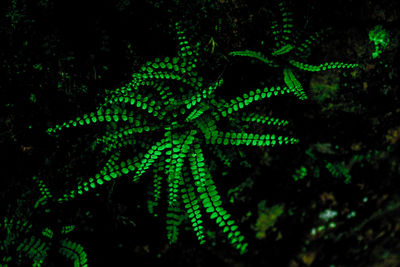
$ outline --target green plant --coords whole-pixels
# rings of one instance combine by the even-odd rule
[[[369,37],[370,41],[374,43],[375,49],[375,51],[371,54],[374,59],[378,57],[382,52],[385,48],[386,49],[389,44],[390,40],[389,33],[381,26],[383,25],[376,25],[374,28],[369,31]]]
[[[167,225],[168,237],[171,243],[175,242],[178,234],[178,227],[182,219],[180,213],[183,208],[201,244],[205,242],[203,223],[203,213],[208,214],[209,218],[215,221],[233,246],[243,254],[246,250],[247,244],[237,225],[222,205],[222,201],[212,177],[212,162],[207,162],[203,151],[206,147],[224,162],[231,161],[229,154],[222,149],[227,146],[271,146],[298,143],[296,138],[285,136],[277,136],[272,133],[249,133],[242,130],[241,123],[258,123],[278,127],[286,125],[287,121],[252,113],[238,112],[253,103],[280,94],[293,93],[300,95],[297,87],[268,87],[251,91],[228,101],[216,97],[215,90],[223,84],[221,78],[206,85],[202,78],[196,71],[198,60],[198,44],[193,47],[189,43],[179,23],[175,25],[179,45],[178,57],[168,57],[147,62],[140,70],[132,75],[132,80],[122,87],[107,91],[103,102],[96,111],[65,122],[48,129],[48,133],[53,135],[67,128],[95,124],[106,124],[106,133],[96,140],[96,145],[102,145],[102,152],[109,158],[103,169],[93,177],[83,180],[72,190],[57,199],[62,203],[119,177],[128,175],[133,182],[138,182],[152,167],[154,188],[148,210],[153,213],[161,195],[161,182],[165,180],[168,193],[166,197],[168,202]],[[121,148],[132,152],[128,158],[122,159]],[[232,128],[217,126],[223,123],[230,123]]]
[[[74,260],[74,266],[79,267],[83,267],[87,266],[86,254],[81,246],[65,238],[65,235],[74,230],[75,225],[67,225],[62,227],[60,232],[51,230],[57,227],[52,225],[44,226],[32,219],[36,216],[44,216],[51,211],[48,209],[43,209],[47,204],[43,197],[41,197],[35,201],[30,194],[23,194],[16,209],[9,209],[7,212],[9,216],[3,217],[0,221],[0,255],[0,266],[4,267],[11,266],[26,266],[30,264],[35,267],[43,266],[46,262],[49,253],[53,248],[58,246],[60,254],[66,256],[66,258]],[[43,182],[39,179],[35,177],[36,182],[38,182],[41,194],[50,195],[47,189],[43,190]],[[27,203],[28,200],[33,200],[33,206]]]
[[[299,167],[301,168],[296,169],[294,174],[292,176],[295,181],[302,180],[306,175],[307,177],[307,168],[304,166]]]
[[[332,175],[334,177],[344,177],[345,179],[344,183],[350,183],[352,177],[351,176],[349,172],[349,170],[345,165],[344,161],[340,162],[339,164],[339,162],[335,163],[327,162],[325,166]]]
[[[72,259],[74,262],[74,266],[79,267],[87,267],[87,257],[86,253],[83,249],[83,247],[79,244],[71,241],[67,239],[61,241],[61,246],[59,250],[60,253],[64,255],[69,259]]]
[[[317,72],[336,69],[346,69],[359,67],[357,63],[329,62],[322,63],[315,65],[306,63],[305,60],[310,56],[312,46],[319,42],[322,35],[324,35],[327,30],[322,30],[309,36],[304,40],[299,39],[297,34],[295,35],[293,31],[292,17],[292,13],[288,11],[284,1],[279,3],[279,9],[281,14],[281,18],[273,21],[271,26],[274,42],[274,47],[269,53],[268,57],[259,52],[248,50],[230,52],[229,55],[234,56],[241,56],[253,58],[262,62],[273,68],[283,68],[283,80],[287,87],[291,90],[302,100],[309,99],[297,77],[296,70],[312,72]]]

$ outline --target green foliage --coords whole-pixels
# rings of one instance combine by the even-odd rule
[[[204,236],[202,215],[200,207],[200,202],[195,193],[195,189],[188,178],[185,178],[185,183],[181,183],[182,188],[181,190],[183,203],[186,209],[188,216],[188,218],[192,224],[193,229],[195,232],[197,237],[201,244],[205,244]]]
[[[59,251],[62,254],[67,258],[73,260],[74,262],[74,267],[86,267],[88,266],[87,261],[87,257],[86,253],[81,245],[79,244],[66,239],[61,241],[61,245]]]
[[[3,233],[5,233],[5,236],[3,236],[3,240],[1,240],[0,245],[0,250],[2,251],[6,251],[17,244],[19,237],[27,233],[31,230],[32,226],[27,220],[12,218],[5,217],[1,223],[0,222],[0,227]]]
[[[47,255],[48,243],[33,233],[34,227],[29,221],[29,217],[31,213],[31,207],[18,207],[15,209],[9,209],[6,213],[11,213],[7,216],[0,219],[0,254],[4,258],[3,262],[12,262],[18,266],[22,266],[28,262],[32,263],[35,266],[41,266]],[[27,204],[21,199],[17,199],[17,204]],[[13,214],[11,214],[12,210]]]
[[[377,58],[382,52],[389,44],[390,40],[389,33],[381,26],[383,25],[376,25],[374,28],[369,31],[369,37],[370,41],[374,43],[375,49],[375,50],[372,55],[373,58]]]
[[[35,236],[31,236],[31,238],[27,238],[20,243],[17,248],[16,250],[18,253],[22,253],[24,254],[33,261],[33,266],[41,266],[43,262],[47,256],[47,251],[49,248],[48,243],[43,241]]]
[[[178,238],[179,232],[179,227],[183,220],[182,212],[180,208],[178,207],[174,207],[170,206],[169,205],[168,210],[166,217],[166,221],[167,227],[166,226],[167,232],[167,236],[170,244],[172,244],[176,242]]]
[[[351,176],[348,168],[346,168],[345,164],[343,161],[339,163],[335,163],[327,162],[326,167],[331,174],[335,177],[344,177],[345,179],[344,183],[350,183],[352,177]]]
[[[7,233],[4,239],[0,241],[0,252],[3,257],[2,261],[3,263],[0,262],[0,266],[8,266],[7,263],[12,263],[16,266],[27,266],[29,261],[33,266],[43,266],[47,258],[53,244],[58,244],[60,253],[75,261],[74,266],[87,266],[86,261],[86,253],[83,251],[81,246],[67,240],[61,240],[59,244],[58,241],[60,236],[55,233],[48,227],[44,228],[41,234],[44,237],[39,237],[34,234],[36,229],[27,221],[16,220],[12,219],[4,218],[0,226],[1,233]],[[63,226],[61,233],[65,234],[73,230],[73,227],[69,226]]]
[[[339,146],[333,147],[331,143],[317,143],[312,145],[307,149],[306,153],[307,157],[303,165],[298,168],[292,176],[296,182],[305,178],[306,176],[309,180],[311,178],[309,177],[320,178],[322,171],[322,177],[324,172],[330,176],[342,179],[345,184],[349,184],[352,180],[352,176],[350,172],[353,165],[364,160],[366,156],[360,155],[356,155],[350,159],[346,161],[339,161],[339,159],[333,160],[335,155],[342,158]]]
[[[260,52],[256,52],[251,50],[235,51],[230,52],[229,55],[234,56],[242,56],[256,59],[264,63],[273,68],[283,68],[283,78],[286,85],[290,91],[291,91],[302,100],[308,99],[308,97],[304,91],[303,87],[296,77],[294,67],[298,70],[313,72],[317,72],[336,69],[344,69],[355,68],[360,65],[353,63],[352,64],[340,62],[326,62],[315,65],[304,62],[304,59],[309,56],[312,45],[317,43],[325,31],[317,32],[307,38],[303,41],[298,39],[298,34],[293,33],[292,14],[288,10],[284,2],[280,2],[279,7],[281,18],[272,22],[271,29],[275,43],[269,57],[265,56]]]
[[[294,174],[292,176],[295,181],[302,180],[306,175],[307,177],[307,168],[303,166],[299,167],[301,168],[296,169]]]
[[[54,234],[52,230],[50,228],[46,227],[42,232],[42,235],[48,237],[50,239],[52,239]]]
[[[40,179],[35,176],[32,179],[36,182],[37,182],[40,192],[42,196],[36,203],[34,207],[35,208],[36,208],[40,205],[44,205],[47,203],[47,199],[51,199],[53,197],[49,190],[44,183],[43,180]]]
[[[65,225],[67,226],[63,226],[61,232],[63,234],[67,234],[74,230],[75,229],[75,225]]]
[[[157,215],[154,209],[158,204],[164,184],[167,191],[165,197],[168,204],[167,221],[167,236],[171,244],[177,241],[179,225],[182,221],[182,205],[185,210],[185,217],[189,219],[196,235],[201,244],[205,243],[203,224],[204,215],[215,221],[232,245],[242,253],[246,252],[247,244],[236,223],[222,206],[222,201],[211,175],[217,165],[206,161],[203,150],[208,148],[228,166],[232,156],[224,152],[225,146],[271,146],[297,143],[298,139],[286,136],[278,136],[272,133],[257,133],[245,132],[241,123],[258,123],[278,127],[287,125],[288,121],[252,113],[240,113],[239,111],[252,104],[279,94],[294,93],[301,98],[297,88],[274,86],[253,90],[228,101],[219,98],[215,93],[216,89],[222,86],[222,79],[206,82],[197,72],[199,44],[191,46],[179,22],[174,26],[177,33],[178,47],[177,57],[157,58],[144,64],[138,72],[133,73],[132,80],[122,87],[112,90],[107,90],[103,102],[95,111],[57,125],[48,129],[48,133],[54,135],[69,128],[90,125],[105,125],[106,131],[96,142],[96,146],[102,146],[101,151],[108,159],[102,169],[92,177],[83,180],[72,190],[57,198],[58,202],[62,203],[127,174],[133,182],[138,182],[143,175],[153,174],[153,180],[148,207],[150,213]],[[221,128],[217,125],[226,120],[230,121],[232,128]],[[126,148],[134,153],[123,159],[121,150]]]
[[[61,231],[53,231],[57,226],[52,225],[48,222],[44,227],[42,223],[33,220],[34,217],[40,217],[51,211],[49,209],[39,208],[38,204],[43,197],[38,196],[38,200],[31,196],[30,191],[23,194],[17,202],[17,208],[9,208],[5,213],[10,215],[0,219],[0,256],[0,266],[26,266],[45,266],[46,261],[54,245],[57,248],[64,237],[63,235],[69,233],[74,229],[74,225],[63,226]],[[47,195],[48,191],[42,189],[47,189],[43,181],[35,177],[34,180],[38,182],[40,195]],[[25,200],[29,197],[29,202]]]
[[[16,28],[3,43],[3,70],[10,75],[3,86],[11,88],[5,93],[2,136],[7,153],[14,151],[20,157],[6,168],[16,175],[4,175],[4,182],[12,181],[18,189],[26,185],[36,194],[21,205],[32,208],[22,216],[13,216],[13,210],[0,214],[0,266],[29,266],[43,261],[42,265],[80,265],[79,255],[59,252],[61,242],[76,227],[74,242],[96,253],[89,260],[92,265],[107,260],[124,261],[120,257],[128,250],[149,263],[171,261],[203,265],[215,261],[253,265],[285,261],[287,265],[316,265],[349,263],[348,259],[335,256],[347,248],[338,242],[342,233],[356,227],[371,210],[380,209],[387,196],[379,193],[391,184],[389,175],[399,173],[397,157],[382,151],[382,141],[396,146],[397,134],[391,140],[383,138],[388,127],[396,127],[395,96],[392,77],[396,77],[396,67],[384,60],[367,65],[364,73],[349,68],[327,71],[342,64],[319,64],[325,60],[342,60],[319,54],[309,58],[311,46],[321,40],[321,31],[301,42],[298,25],[294,24],[290,11],[281,2],[278,15],[264,1],[188,1],[178,14],[163,1],[145,1],[139,4],[129,0],[105,1],[92,8],[81,7],[70,23],[43,28],[66,3],[42,0],[30,4],[20,13],[38,20],[38,24],[27,27],[16,20]],[[322,100],[334,96],[339,105],[358,105],[357,99],[366,105],[354,112],[333,112],[329,102],[323,109],[316,103],[284,104],[287,92],[303,99],[309,96],[305,77],[321,77],[315,91]],[[349,30],[352,34],[331,42],[319,52],[330,50],[329,55],[336,54],[332,49],[333,43],[348,53],[364,56],[359,62],[366,62],[365,26],[371,22],[352,25]],[[275,106],[289,119],[291,111],[296,109],[306,144],[286,149],[293,152],[289,157],[268,150],[280,144],[295,144],[298,140],[279,130],[289,125],[289,121],[273,117]],[[302,230],[321,225],[322,215],[334,208],[339,214],[334,221],[339,226],[323,243],[319,236],[291,233],[293,229]],[[187,33],[178,26],[178,52],[173,52],[162,28],[166,21],[192,16],[194,20],[185,22],[198,38],[186,38]],[[378,224],[368,222],[366,231],[358,231],[350,237],[362,245],[364,257],[375,238],[385,239],[385,231],[375,231]],[[326,20],[318,10],[322,3],[295,3],[306,13],[298,15],[308,25],[316,25],[312,17],[317,11],[322,26]],[[221,238],[223,243],[231,243],[242,252],[248,247],[251,253],[243,258],[215,245]],[[258,31],[259,35],[270,34],[272,42],[263,49],[250,45]],[[375,11],[374,18],[389,26],[393,17],[382,10]],[[142,215],[143,208],[156,217],[154,225],[145,223],[148,233],[140,230],[147,217]],[[86,10],[92,10],[93,27],[84,32],[80,26],[87,20]],[[377,86],[394,102],[381,111],[374,103],[386,102]],[[5,187],[1,196],[7,201],[14,202],[14,188]],[[344,185],[342,162],[351,175],[354,185]],[[199,6],[211,2],[219,7],[218,16]],[[110,6],[117,5],[121,12],[111,11],[105,20],[97,16]],[[28,245],[32,238],[37,246],[47,248],[47,258]],[[84,218],[87,206],[94,215],[94,219],[102,224],[91,224]],[[259,28],[271,16],[276,18],[271,31]],[[362,216],[348,223],[343,220],[352,209]],[[84,95],[70,89],[87,83],[88,94]],[[57,141],[41,136],[42,127],[52,127],[49,131]],[[310,158],[300,152],[314,145],[319,147]],[[239,69],[245,56],[257,64]],[[30,178],[39,167],[46,170],[32,179],[23,179],[27,173]],[[283,202],[289,206],[288,213],[294,220],[284,215],[283,205],[273,205]],[[203,245],[199,250],[192,250],[191,239]],[[257,215],[257,201],[268,198]],[[262,146],[263,158],[251,153]],[[4,17],[3,30],[8,31],[9,17]],[[6,0],[4,6],[14,2],[21,4],[27,0]],[[355,49],[344,49],[345,42],[356,44]],[[257,87],[257,76],[269,82]],[[226,58],[227,51],[253,49],[232,52],[235,58]],[[342,18],[349,19],[354,10],[347,10]],[[387,179],[376,179],[384,168]],[[334,18],[338,10],[323,10]],[[122,77],[127,81],[116,85],[115,77]],[[273,112],[269,113],[267,101],[272,100]],[[155,10],[149,5],[162,3],[160,9]],[[341,73],[349,78],[339,84]],[[350,195],[335,194],[343,188]],[[16,251],[20,244],[28,250]],[[226,80],[237,75],[233,84]],[[349,2],[342,9],[357,5]],[[292,175],[296,183],[287,184]],[[356,118],[357,123],[342,123]],[[103,85],[110,89],[103,95]],[[277,238],[270,238],[278,228]],[[389,77],[380,80],[382,72]],[[130,27],[120,27],[126,21]],[[316,182],[309,177],[321,177]],[[343,84],[345,91],[336,89]],[[332,83],[328,77],[338,78]],[[337,85],[327,89],[326,84]]]
[[[371,165],[375,165],[379,162],[378,161],[388,157],[389,153],[393,152],[393,147],[391,146],[387,146],[386,149],[381,150],[371,149],[362,154],[355,154],[352,158],[349,164],[351,165],[356,164],[360,164],[362,168],[367,163]]]
[[[12,259],[11,256],[4,256],[4,257],[0,259],[1,260],[0,265],[0,267],[8,267],[8,264],[11,260]]]

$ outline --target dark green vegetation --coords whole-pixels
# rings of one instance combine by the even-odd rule
[[[228,266],[394,266],[400,263],[399,214],[400,209],[398,141],[400,137],[398,73],[398,5],[389,1],[338,1],[322,4],[318,1],[132,1],[128,0],[88,1],[84,7],[81,1],[41,1],[8,0],[0,2],[0,60],[0,144],[2,154],[0,188],[0,266],[137,266],[143,259],[148,266],[167,264],[204,266],[215,263]]]

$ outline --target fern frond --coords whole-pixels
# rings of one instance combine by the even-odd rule
[[[36,266],[41,266],[41,265],[47,256],[47,252],[49,248],[48,244],[40,239],[35,237],[36,236],[31,236],[31,238],[25,238],[23,242],[18,245],[17,249],[16,249],[18,253],[22,253],[26,255],[28,257],[33,260],[33,265]]]
[[[308,99],[307,95],[305,93],[301,84],[297,79],[290,68],[285,68],[283,72],[284,74],[284,81],[285,83],[288,87],[300,100],[304,100]]]
[[[137,170],[133,178],[133,181],[136,182],[140,177],[161,155],[163,150],[165,149],[168,142],[168,135],[166,134],[164,139],[160,141],[156,142],[156,144],[150,148],[144,156],[141,161],[137,166]]]
[[[293,45],[289,44],[286,45],[278,49],[274,50],[271,54],[273,56],[278,56],[286,54],[290,52],[294,47]]]
[[[210,144],[225,145],[245,145],[250,146],[248,145],[255,146],[272,146],[286,144],[294,144],[298,143],[298,139],[292,137],[282,136],[276,136],[273,134],[256,134],[243,132],[241,133],[229,132],[217,131],[215,135],[212,136],[210,140]]]
[[[42,235],[48,237],[50,239],[52,239],[54,234],[52,230],[50,228],[46,227],[42,232]]]
[[[136,168],[133,161],[129,159],[117,163],[115,158],[110,158],[107,165],[100,172],[94,176],[79,184],[76,189],[74,189],[63,195],[62,197],[58,198],[58,202],[62,203],[63,202],[70,200],[76,197],[76,195],[81,195],[85,192],[87,192],[91,189],[97,188],[95,187],[104,183],[110,181],[135,170]]]
[[[222,202],[209,172],[204,161],[204,157],[201,149],[199,145],[195,143],[193,153],[190,154],[191,159],[190,161],[192,173],[195,180],[195,184],[197,188],[197,192],[201,195],[199,197],[202,202],[203,206],[207,213],[210,213],[210,218],[215,220],[218,225],[227,236],[233,246],[242,253],[246,252],[247,243],[244,243],[244,237],[238,229],[233,220],[230,220],[231,215],[221,207]]]
[[[246,114],[248,113],[243,113],[242,117],[241,115],[241,120],[247,122],[252,122],[264,124],[281,127],[288,125],[289,122],[287,120],[283,120],[278,118],[275,118],[258,114],[254,113]]]
[[[290,60],[289,63],[295,67],[305,71],[309,71],[313,72],[322,71],[333,69],[347,68],[354,68],[359,67],[359,64],[354,63],[350,64],[351,63],[336,62],[332,62],[322,63],[318,65],[312,65],[294,60]]]
[[[274,62],[275,61],[269,59],[265,56],[260,53],[262,52],[257,52],[249,50],[245,50],[243,51],[233,51],[229,53],[229,55],[234,56],[243,56],[247,57],[254,58],[267,64],[271,67],[273,67],[275,68],[280,66]]]
[[[159,175],[159,173],[163,171],[164,167],[164,164],[155,164],[153,171],[153,182],[151,188],[148,192],[148,194],[150,198],[147,202],[147,206],[150,214],[154,215],[156,217],[159,215],[154,211],[155,207],[159,206],[159,201],[161,196],[162,184],[163,176]]]
[[[184,162],[190,147],[194,140],[194,136],[197,132],[196,130],[192,130],[184,135],[171,134],[171,132],[167,132],[170,137],[170,141],[169,139],[171,149],[165,154],[170,157],[165,160],[167,166],[166,168],[168,179],[169,195],[168,204],[174,206],[178,196],[180,182],[183,178],[182,179],[182,174]]]
[[[71,232],[75,229],[75,225],[67,225],[63,226],[61,230],[61,234],[67,234]]]
[[[182,28],[181,23],[177,22],[176,24],[175,22],[175,27],[177,35],[178,41],[178,47],[179,49],[177,54],[183,58],[187,58],[190,61],[196,62],[197,61],[196,57],[198,56],[198,50],[199,44],[198,44],[194,46],[189,44],[189,42],[186,37],[185,32],[186,31]]]
[[[101,123],[106,122],[104,123],[116,122],[120,121],[132,124],[135,123],[140,125],[140,115],[139,117],[132,111],[128,112],[125,110],[121,111],[118,109],[108,109],[104,110],[100,109],[98,111],[83,115],[82,117],[77,117],[76,119],[65,122],[47,130],[48,134],[52,134],[65,128],[75,127],[79,125],[84,126],[82,125],[87,125],[95,123]],[[147,109],[147,103],[146,106]]]
[[[183,180],[181,180],[181,189],[182,201],[186,210],[187,214],[197,238],[200,242],[200,244],[205,244],[205,239],[203,223],[199,202],[196,196],[194,187],[191,185],[190,180],[188,176]],[[195,184],[197,179],[199,177],[195,177]]]
[[[344,177],[345,179],[344,183],[350,183],[350,182],[352,178],[351,176],[348,168],[346,168],[344,161],[340,162],[332,163],[327,161],[326,166],[325,166],[332,175],[334,177]]]
[[[74,262],[74,267],[86,267],[88,266],[87,261],[87,255],[83,247],[79,244],[75,242],[65,239],[60,242],[60,247],[59,252],[67,258],[73,260]]]
[[[179,227],[183,220],[182,212],[180,208],[177,206],[174,207],[170,206],[168,208],[166,224],[167,222],[167,236],[170,244],[172,244],[176,242],[178,238],[179,232]]]
[[[280,44],[277,45],[280,46],[285,46],[289,44],[291,39],[292,33],[293,24],[292,23],[293,21],[292,16],[292,12],[289,12],[288,8],[286,6],[284,1],[283,1],[278,4],[282,19],[281,20],[281,27],[280,32],[281,30],[280,39]]]
[[[324,29],[321,30],[316,32],[311,35],[301,43],[296,45],[294,53],[294,55],[298,57],[305,58],[309,56],[310,54],[309,50],[310,51],[312,47],[318,44],[323,40],[323,36],[327,34],[331,29],[329,26],[328,28]]]
[[[254,101],[260,101],[266,98],[270,98],[272,96],[276,96],[279,94],[283,94],[293,92],[287,87],[282,87],[276,86],[278,87],[273,87],[261,89],[256,89],[255,91],[251,91],[247,94],[243,94],[243,96],[239,97],[230,100],[231,103],[229,104],[220,105],[218,108],[219,113],[224,117],[225,117],[232,113],[244,108],[249,105]]]

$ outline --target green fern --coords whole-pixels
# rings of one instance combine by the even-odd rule
[[[67,234],[71,232],[75,229],[75,225],[65,225],[67,226],[63,226],[61,232],[63,234]]]
[[[317,72],[336,69],[346,69],[359,67],[359,65],[355,63],[331,62],[322,63],[315,65],[309,64],[303,61],[310,55],[311,46],[317,43],[326,30],[315,33],[303,41],[296,38],[293,32],[292,13],[287,10],[284,1],[279,3],[279,8],[281,16],[281,20],[274,20],[272,23],[271,28],[275,44],[274,48],[270,53],[269,57],[264,55],[260,52],[250,50],[236,51],[229,52],[229,55],[234,56],[240,56],[253,58],[267,64],[269,66],[275,68],[283,68],[283,78],[285,83],[289,90],[294,92],[301,100],[306,100],[308,98],[301,84],[296,77],[294,67],[298,70],[313,72]]]
[[[197,71],[199,44],[191,46],[178,22],[175,26],[178,42],[178,57],[157,58],[144,64],[139,71],[132,75],[132,80],[119,88],[106,91],[103,103],[98,106],[97,110],[59,124],[52,128],[48,129],[48,133],[54,135],[66,129],[80,126],[105,124],[107,132],[96,141],[96,146],[102,146],[102,152],[108,159],[103,167],[97,174],[78,183],[74,188],[56,199],[62,203],[127,174],[133,182],[137,182],[152,169],[154,179],[152,185],[153,189],[152,199],[147,203],[150,213],[157,214],[154,210],[160,200],[162,179],[166,181],[167,193],[165,197],[168,203],[167,222],[168,238],[171,244],[177,240],[179,225],[181,221],[180,208],[184,208],[200,243],[206,243],[203,228],[203,219],[205,215],[215,221],[232,245],[242,253],[246,252],[247,244],[237,225],[226,210],[222,206],[222,201],[211,174],[215,167],[215,163],[205,161],[203,150],[207,148],[228,166],[233,156],[224,152],[226,146],[271,146],[297,143],[298,139],[287,136],[278,136],[272,133],[254,133],[243,131],[249,122],[264,124],[277,128],[287,125],[287,121],[252,113],[248,114],[240,111],[256,102],[275,96],[290,93],[300,96],[296,88],[273,86],[254,90],[227,101],[216,96],[215,91],[222,86],[222,79],[205,82]],[[126,147],[135,152],[133,156],[126,158],[121,157],[120,149]],[[218,123],[225,120],[231,121],[232,129],[219,129]]]
[[[83,248],[80,244],[71,241],[67,239],[61,241],[59,252],[67,258],[70,259],[74,261],[74,267],[86,267],[88,266],[87,261],[87,255]]]
[[[179,233],[179,227],[181,224],[183,220],[182,212],[180,208],[178,207],[169,206],[168,209],[166,221],[167,227],[166,225],[167,232],[167,236],[170,244],[177,242]]]
[[[350,183],[352,176],[351,178],[348,167],[347,169],[343,160],[342,162],[330,163],[332,162],[327,162],[325,167],[326,167],[328,171],[332,174],[332,176],[337,178],[342,177],[346,178],[345,179],[344,183]]]
[[[18,251],[16,252],[22,253],[26,255],[31,259],[33,260],[33,266],[41,266],[43,262],[47,256],[47,252],[49,248],[49,244],[34,236],[31,236],[31,238],[27,238],[21,243],[19,245],[16,250]]]
[[[39,199],[37,201],[34,206],[34,208],[38,208],[40,205],[44,205],[46,204],[48,199],[52,199],[53,196],[52,195],[47,187],[44,182],[44,181],[35,176],[32,179],[37,183],[42,197]]]
[[[304,166],[299,167],[301,168],[296,169],[294,174],[292,176],[295,181],[301,180],[305,177],[307,176],[307,168]]]
[[[9,208],[8,213],[10,217],[5,217],[0,220],[0,251],[0,266],[26,266],[30,265],[39,267],[45,264],[52,247],[59,243],[60,237],[74,230],[75,225],[67,225],[62,227],[60,231],[53,232],[54,227],[50,225],[43,227],[43,226],[31,223],[33,216],[43,216],[43,212],[47,213],[49,209],[38,209],[38,202],[42,197],[36,200],[29,194],[23,194],[21,198],[17,200],[18,204],[17,208]],[[47,191],[42,188],[47,188],[42,181],[39,181],[39,189],[40,195]],[[27,204],[24,198],[29,198],[31,205]],[[75,265],[78,266],[87,266],[85,265]]]

